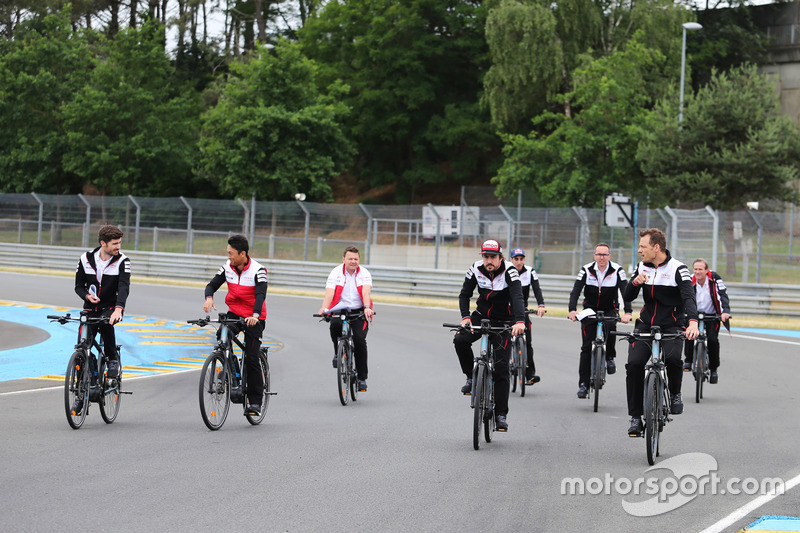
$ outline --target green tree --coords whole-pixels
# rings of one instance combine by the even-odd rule
[[[622,50],[590,63],[587,67],[577,69],[574,75],[575,89],[565,96],[574,104],[575,116],[545,112],[536,119],[535,124],[552,133],[540,134],[535,130],[528,135],[514,134],[504,135],[506,160],[493,181],[498,187],[497,196],[512,194],[520,188],[534,188],[542,200],[554,205],[599,207],[607,193],[626,190],[642,175],[635,158],[642,125],[663,83],[662,74],[666,60],[659,51],[647,48],[637,40],[632,40]]]
[[[25,23],[19,27],[14,40],[0,40],[0,159],[0,191],[8,192],[80,193],[80,177],[62,166],[62,157],[70,149],[61,118],[61,106],[72,101],[83,85],[91,69],[91,54],[86,32],[72,32],[69,10]]]
[[[71,146],[63,158],[65,169],[81,177],[103,194],[138,194],[167,195],[184,192],[192,174],[192,163],[195,159],[200,105],[198,96],[191,90],[185,91],[174,83],[174,72],[162,47],[161,26],[149,22],[138,29],[129,29],[119,32],[112,41],[105,43],[97,57],[95,67],[82,89],[63,109],[64,126]]]
[[[679,125],[675,99],[662,100],[648,121],[637,155],[644,173],[651,203],[659,205],[684,201],[709,205],[716,209],[727,211],[743,208],[747,201],[769,199],[792,200],[797,198],[791,183],[800,176],[800,134],[796,125],[787,117],[781,115],[780,105],[773,81],[766,76],[758,73],[755,66],[745,65],[726,72],[713,72],[711,82],[685,101],[684,122]]]
[[[489,126],[487,114],[478,107],[482,73],[488,67],[484,37],[485,11],[481,3],[450,0],[355,0],[346,2],[330,2],[308,19],[299,34],[305,53],[323,65],[324,80],[341,79],[351,87],[344,101],[354,110],[346,127],[358,146],[358,156],[351,170],[363,185],[396,184],[397,201],[413,202],[418,189],[430,183],[466,183],[485,176],[496,157],[499,146]]]
[[[280,40],[274,50],[263,47],[258,48],[254,56],[231,65],[231,74],[224,86],[218,104],[204,113],[202,134],[200,142],[201,158],[200,171],[217,183],[223,194],[249,197],[252,192],[262,199],[286,199],[301,191],[313,198],[326,200],[331,198],[329,180],[339,173],[352,156],[352,149],[340,123],[350,110],[339,100],[348,88],[340,83],[334,83],[321,93],[317,85],[318,69],[317,64],[300,54],[299,46]]]
[[[527,133],[532,127],[531,120],[545,110],[557,111],[571,118],[575,103],[568,98],[574,88],[573,73],[593,60],[608,56],[622,49],[638,30],[646,35],[648,47],[671,59],[664,64],[666,77],[677,72],[680,55],[680,42],[675,39],[676,29],[692,15],[681,7],[665,6],[661,1],[635,2],[610,2],[603,0],[561,0],[557,2],[542,2],[538,0],[494,0],[487,21],[486,37],[492,57],[492,65],[483,82],[486,90],[484,101],[491,110],[493,123],[501,131],[508,133]]]

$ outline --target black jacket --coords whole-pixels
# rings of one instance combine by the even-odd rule
[[[666,259],[660,266],[649,263],[640,262],[632,274],[631,279],[635,279],[643,270],[648,272],[648,281],[639,287],[632,282],[628,283],[623,293],[623,301],[633,301],[638,295],[639,291],[643,289],[644,305],[640,313],[639,320],[647,326],[656,325],[666,329],[684,326],[684,312],[689,320],[697,321],[697,314],[695,292],[691,280],[691,275],[687,266],[672,257],[666,249]]]
[[[596,311],[602,311],[606,314],[615,313],[619,310],[619,292],[624,292],[628,282],[624,268],[620,265],[610,261],[606,275],[602,281],[598,281],[596,261],[581,267],[570,295],[568,311],[577,311],[577,305],[581,292],[584,292],[583,309],[590,308]],[[624,313],[631,313],[632,309],[631,302],[623,299]]]
[[[113,257],[103,271],[99,282],[95,255],[101,247],[98,247],[81,255],[76,271],[75,280],[75,292],[84,302],[84,309],[99,310],[119,307],[124,310],[129,291],[130,284],[131,266],[130,259],[122,253]],[[100,301],[97,305],[90,303],[86,298],[93,284]]]
[[[476,311],[484,318],[500,322],[525,323],[524,304],[518,270],[509,262],[503,261],[499,269],[491,274],[485,270],[482,259],[474,263],[468,270],[459,297],[459,303],[462,319],[470,316],[470,300],[477,286],[479,295],[476,304]]]

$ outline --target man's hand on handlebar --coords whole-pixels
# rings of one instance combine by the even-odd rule
[[[690,321],[688,326],[685,331],[685,338],[688,340],[693,340],[698,337],[699,333],[698,324],[696,321]]]
[[[525,324],[523,323],[516,323],[511,327],[511,332],[512,336],[519,336],[524,334],[525,330]]]
[[[626,313],[622,315],[621,320],[622,323],[629,323],[632,317],[631,313]]]

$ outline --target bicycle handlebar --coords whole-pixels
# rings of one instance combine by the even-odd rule
[[[512,325],[501,326],[481,325],[477,326],[473,325],[468,326],[461,324],[443,323],[441,326],[457,330],[475,330],[488,333],[495,332],[500,332],[511,331]]]
[[[652,339],[667,341],[685,338],[685,331],[680,331],[676,333],[661,333],[660,328],[655,327],[648,332],[642,332],[635,330],[632,332],[614,331],[608,332],[611,335],[625,338],[628,342],[632,343],[636,340],[641,340],[646,341]]]
[[[345,310],[340,310],[323,314],[312,314],[312,317],[321,318],[327,321],[328,320],[335,316],[345,316],[349,320],[365,317],[364,309],[358,312],[352,312]],[[373,311],[373,316],[378,313]]]
[[[56,321],[63,325],[69,322],[78,322],[90,324],[100,324],[109,322],[109,316],[104,316],[92,317],[82,314],[78,317],[73,317],[69,312],[65,315],[47,315],[46,318],[52,321]]]
[[[223,315],[219,315],[218,319],[211,319],[208,315],[204,318],[197,319],[191,320],[187,320],[187,323],[197,325],[201,327],[214,323],[224,325],[241,325],[245,323],[245,319],[240,317],[234,318],[230,318]]]

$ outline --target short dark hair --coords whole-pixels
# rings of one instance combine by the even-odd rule
[[[656,228],[651,228],[640,231],[639,234],[640,238],[645,236],[649,236],[651,246],[652,245],[659,245],[662,251],[666,252],[666,237],[664,233],[660,230]]]
[[[600,242],[595,245],[595,249],[598,247],[605,247],[609,249],[609,253],[611,251],[611,247],[606,243],[604,242]]]
[[[242,235],[238,234],[231,236],[228,240],[228,244],[233,248],[239,253],[244,252],[247,254],[249,251],[249,243],[246,237]]]
[[[353,246],[349,246],[347,247],[346,247],[343,253],[343,257],[345,257],[348,252],[354,253],[360,256],[360,253],[357,247]]]
[[[99,229],[98,236],[98,242],[105,242],[107,243],[113,240],[122,238],[124,234],[122,230],[112,225],[104,225]]]

